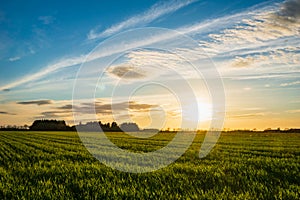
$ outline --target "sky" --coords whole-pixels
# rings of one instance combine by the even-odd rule
[[[116,122],[135,122],[142,128],[171,128],[178,129],[197,128],[201,129],[216,128],[236,129],[299,128],[300,120],[300,0],[275,1],[219,1],[195,0],[179,1],[175,0],[157,1],[152,0],[144,1],[127,0],[115,1],[83,1],[72,3],[65,1],[18,1],[12,0],[0,2],[0,125],[31,125],[35,119],[57,119],[64,120],[69,124],[89,121]]]

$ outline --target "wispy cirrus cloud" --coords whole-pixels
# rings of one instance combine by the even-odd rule
[[[212,40],[216,43],[223,46],[227,46],[227,48],[231,48],[235,45],[249,44],[254,43],[262,43],[269,40],[273,40],[284,37],[294,36],[299,34],[299,27],[300,15],[294,13],[300,12],[300,5],[299,0],[291,0],[287,1],[279,6],[274,6],[260,9],[256,12],[249,13],[249,19],[243,16],[237,24],[231,28],[225,29],[219,33],[209,35]]]
[[[300,15],[300,0],[290,0],[280,4],[274,4],[271,6],[262,7],[255,10],[250,10],[227,17],[214,20],[216,24],[220,24],[220,21],[229,22],[230,26],[224,28],[217,32],[209,34],[209,39],[202,42],[203,48],[211,55],[225,58],[227,56],[237,56],[233,62],[229,64],[234,67],[238,67],[261,66],[266,64],[275,63],[297,64],[300,58],[299,53],[294,54],[299,50],[299,45]],[[201,29],[205,24],[197,26]]]
[[[299,85],[300,83],[300,81],[296,81],[292,82],[284,83],[280,84],[280,86],[285,87],[290,86]]]
[[[295,73],[262,73],[260,74],[252,74],[244,75],[240,75],[237,77],[228,77],[231,78],[233,80],[250,80],[267,79],[272,79],[285,78],[289,78],[297,76],[297,73],[295,76]]]
[[[64,58],[52,64],[48,65],[37,72],[23,77],[15,81],[5,85],[0,86],[0,91],[6,91],[12,88],[32,82],[48,76],[58,71],[69,67],[73,67],[80,64],[84,62],[89,62],[94,60],[100,58],[108,56],[134,48],[151,44],[162,41],[167,39],[174,38],[179,35],[172,33],[174,34],[166,33],[159,32],[157,33],[153,33],[150,37],[146,37],[148,38],[142,40],[133,38],[127,38],[133,41],[128,42],[128,45],[120,44],[110,44],[109,46],[105,46],[101,50],[93,52],[90,56],[89,54],[72,57],[68,58]]]
[[[63,59],[53,64],[51,64],[45,67],[39,71],[35,73],[23,77],[15,81],[5,85],[1,86],[0,85],[0,90],[2,91],[6,91],[23,84],[33,81],[37,80],[55,72],[63,68],[74,66],[82,63],[85,57],[86,56],[77,56],[79,57],[75,57]]]
[[[113,25],[110,27],[101,32],[97,32],[96,29],[91,29],[88,35],[88,39],[95,39],[109,36],[116,33],[124,30],[130,28],[140,25],[144,26],[149,23],[167,14],[173,13],[174,12],[198,0],[191,0],[183,1],[174,0],[170,1],[164,1],[154,4],[153,6],[143,13],[133,16],[117,24]]]
[[[296,12],[289,11],[290,4],[285,3],[280,6],[276,5],[264,5],[258,8],[251,8],[242,12],[209,20],[195,24],[178,28],[177,31],[190,35],[207,33],[213,31],[217,33],[209,34],[209,41],[200,41],[201,47],[207,54],[213,58],[227,59],[228,62],[221,66],[229,65],[238,68],[252,66],[259,67],[264,64],[268,64],[276,62],[276,64],[299,63],[300,58],[300,54],[294,53],[295,51],[299,51],[299,47],[293,48],[299,39],[295,31],[299,25],[295,21],[299,18]],[[86,54],[69,58],[66,58],[45,67],[41,70],[6,85],[0,86],[0,90],[4,91],[8,89],[41,79],[61,69],[81,64],[86,57]],[[144,39],[140,41],[137,39],[125,45],[119,44],[110,45],[107,51],[93,54],[93,56],[88,58],[87,62],[119,52],[129,49],[169,39],[176,36],[171,35],[157,34],[150,38]],[[144,71],[140,67],[137,71],[136,63],[132,66],[125,65],[116,66],[110,69],[111,73],[119,77],[127,73],[131,75],[126,78],[146,77]],[[182,2],[177,4],[172,1],[176,6],[166,9],[166,5],[171,2],[157,4],[141,15],[149,16],[155,10],[162,15],[154,15],[158,17],[153,20],[165,14],[173,12],[182,7],[188,5],[195,1]],[[271,31],[275,38],[260,40],[265,31]],[[195,57],[195,54],[199,54],[199,49],[189,49],[190,57]],[[283,22],[289,22],[287,27],[293,31],[289,32],[282,30]],[[136,52],[131,60],[141,57],[137,53],[144,54],[147,52]],[[156,55],[156,59],[162,66],[162,60]],[[147,23],[147,20],[139,20],[136,25],[140,23]],[[272,29],[272,22],[275,27],[276,35]],[[281,19],[280,24],[276,24],[277,18]],[[98,34],[93,36],[97,37],[105,32],[104,31]],[[140,59],[139,61],[147,62],[147,60]],[[120,26],[122,31],[125,26]],[[170,57],[167,58],[168,62],[170,62]],[[273,51],[268,50],[272,47]],[[258,20],[261,15],[262,19]],[[284,39],[289,42],[282,41]],[[123,23],[127,22],[126,19]]]
[[[262,112],[257,112],[253,113],[239,114],[231,114],[227,115],[227,117],[233,119],[248,118],[253,118],[262,117],[266,115],[266,113]]]
[[[242,55],[237,55],[233,58],[229,60],[230,61],[226,64],[231,67],[238,68],[249,68],[262,67],[269,66],[273,67],[275,65],[283,65],[298,66],[298,64],[300,60],[300,54],[296,52],[298,51],[296,50],[289,50],[289,47],[283,47],[281,48],[275,49],[268,51],[270,52],[265,52],[265,49],[256,49],[256,53],[246,53]]]
[[[15,57],[10,57],[8,60],[11,62],[13,62],[21,59],[21,57],[17,56]]]
[[[292,110],[288,110],[285,112],[292,114],[300,113],[300,109],[296,109]]]

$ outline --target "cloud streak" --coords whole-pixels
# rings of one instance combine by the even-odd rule
[[[129,64],[122,64],[124,65],[119,65],[110,67],[105,71],[107,72],[111,75],[118,78],[123,79],[121,78],[128,79],[138,79],[145,78],[145,72],[140,70],[136,67],[133,66]]]
[[[143,13],[134,16],[129,18],[126,20],[114,25],[107,29],[99,33],[97,33],[96,29],[92,29],[89,33],[88,35],[88,39],[95,39],[109,36],[111,35],[127,29],[130,28],[138,26],[144,26],[149,23],[167,14],[173,13],[174,12],[196,1],[197,0],[179,1],[177,0],[167,1],[157,3],[155,4],[149,9]]]
[[[0,115],[16,115],[16,114],[3,111],[0,111]]]
[[[236,119],[251,118],[255,118],[265,116],[265,113],[261,112],[256,112],[258,113],[250,113],[244,114],[228,115],[227,117],[232,119]]]
[[[75,57],[71,58],[63,59],[51,65],[49,65],[41,70],[33,74],[23,77],[22,78],[18,80],[3,86],[0,86],[0,90],[3,91],[10,90],[8,89],[13,88],[26,83],[40,79],[63,68],[74,66],[80,64],[84,61],[85,56],[78,56],[80,57]]]
[[[294,109],[296,110],[291,110],[285,111],[288,113],[293,114],[300,113],[300,109]]]
[[[12,57],[8,59],[10,62],[13,62],[21,59],[21,57],[17,56],[16,57]]]
[[[29,101],[17,102],[17,104],[26,105],[38,105],[38,106],[51,104],[53,103],[52,100],[32,100],[34,101]]]
[[[280,84],[280,86],[285,87],[290,86],[299,85],[300,83],[300,81],[293,81],[295,82],[284,83]]]
[[[113,114],[119,114],[122,112],[132,111],[133,112],[144,112],[149,111],[149,109],[158,107],[158,105],[154,104],[149,104],[141,103],[133,101],[125,101],[123,102],[110,103],[96,102],[95,104],[91,103],[84,103],[80,105],[74,106],[73,109],[76,112],[86,114],[92,114],[95,112],[98,114],[106,115]],[[64,110],[69,110],[69,106],[67,104]],[[58,108],[62,110],[62,107]]]
[[[295,41],[299,43],[300,17],[300,5],[299,0],[289,0],[278,6],[269,6],[260,8],[255,11],[248,11],[224,18],[215,20],[216,25],[221,22],[229,23],[232,25],[216,33],[209,34],[209,40],[202,42],[204,49],[211,55],[215,56],[234,55],[239,54],[245,57],[238,57],[236,62],[232,63],[232,67],[247,67],[254,63],[259,63],[255,65],[259,67],[260,63],[256,60],[262,61],[262,64],[269,63],[275,63],[272,61],[296,64],[299,60],[299,56],[286,56],[286,53],[290,53],[291,49],[295,46]],[[201,28],[196,30],[200,31],[205,24],[201,25],[197,25]],[[272,47],[272,51],[270,51],[270,47]]]

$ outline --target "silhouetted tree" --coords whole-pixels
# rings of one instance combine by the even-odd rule
[[[111,128],[111,131],[116,132],[121,132],[122,131],[116,122],[112,122],[111,126],[110,130]]]
[[[83,131],[99,131],[110,132],[108,131],[116,132],[120,132],[122,131],[119,126],[118,126],[116,122],[112,122],[112,124],[108,123],[104,123],[104,124],[100,121],[98,122],[88,122],[85,124],[80,123],[79,125],[76,125],[76,130]]]
[[[35,131],[67,131],[69,127],[66,125],[65,121],[61,120],[35,120],[31,126],[30,125],[30,130]]]
[[[135,123],[122,123],[120,126],[120,127],[123,131],[132,132],[136,132],[140,130],[137,124]]]

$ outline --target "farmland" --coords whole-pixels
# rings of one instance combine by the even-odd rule
[[[223,133],[213,151],[203,159],[198,158],[199,149],[204,138],[204,134],[197,134],[193,143],[186,153],[174,163],[167,167],[151,173],[134,174],[117,171],[103,165],[90,154],[81,142],[76,132],[23,132],[0,132],[0,199],[134,199],[265,199],[300,199],[300,134],[264,133]],[[110,139],[116,144],[122,148],[134,151],[152,151],[166,145],[175,135],[162,133],[152,138],[133,139],[122,133],[107,133]]]

